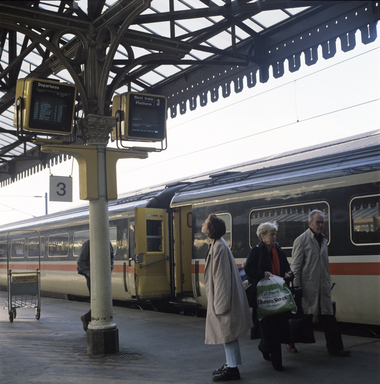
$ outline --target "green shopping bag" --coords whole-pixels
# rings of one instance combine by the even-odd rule
[[[295,314],[297,311],[297,307],[295,303],[291,292],[289,288],[286,284],[283,278],[273,275],[268,279],[261,279],[257,285],[257,305],[258,319],[261,320],[265,317],[290,311]]]

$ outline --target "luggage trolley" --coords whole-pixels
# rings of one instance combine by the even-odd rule
[[[40,283],[40,266],[41,244],[40,232],[36,230],[13,230],[7,233],[7,248],[8,252],[7,263],[8,299],[7,303],[8,307],[9,321],[12,322],[16,317],[16,308],[35,308],[35,318],[39,321],[41,310]],[[37,268],[35,270],[23,271],[14,271],[8,267],[10,267],[10,234],[16,232],[36,232],[38,235],[38,257],[38,261],[31,264],[36,264]],[[24,246],[22,246],[22,256],[24,256]]]

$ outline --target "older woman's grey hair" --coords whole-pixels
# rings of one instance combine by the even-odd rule
[[[257,231],[256,233],[259,239],[261,240],[261,235],[266,235],[269,231],[273,230],[273,229],[277,231],[278,230],[278,226],[277,222],[264,222],[266,223],[261,223],[257,229]]]

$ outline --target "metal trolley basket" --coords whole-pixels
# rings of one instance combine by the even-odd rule
[[[40,235],[37,230],[14,230],[9,232],[8,231],[7,243],[8,247],[7,267],[7,278],[8,300],[6,303],[8,306],[9,321],[11,322],[15,319],[17,314],[16,309],[19,308],[35,308],[35,319],[40,320],[41,308],[40,281],[40,262],[41,246]],[[9,268],[10,266],[10,234],[13,232],[37,232],[39,241],[38,254],[38,266],[35,270],[15,271]]]

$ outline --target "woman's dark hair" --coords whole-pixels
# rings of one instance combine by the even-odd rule
[[[209,231],[208,237],[211,239],[218,239],[222,237],[226,232],[226,226],[224,220],[214,214],[210,214],[208,218],[209,219],[208,226],[208,233]]]

